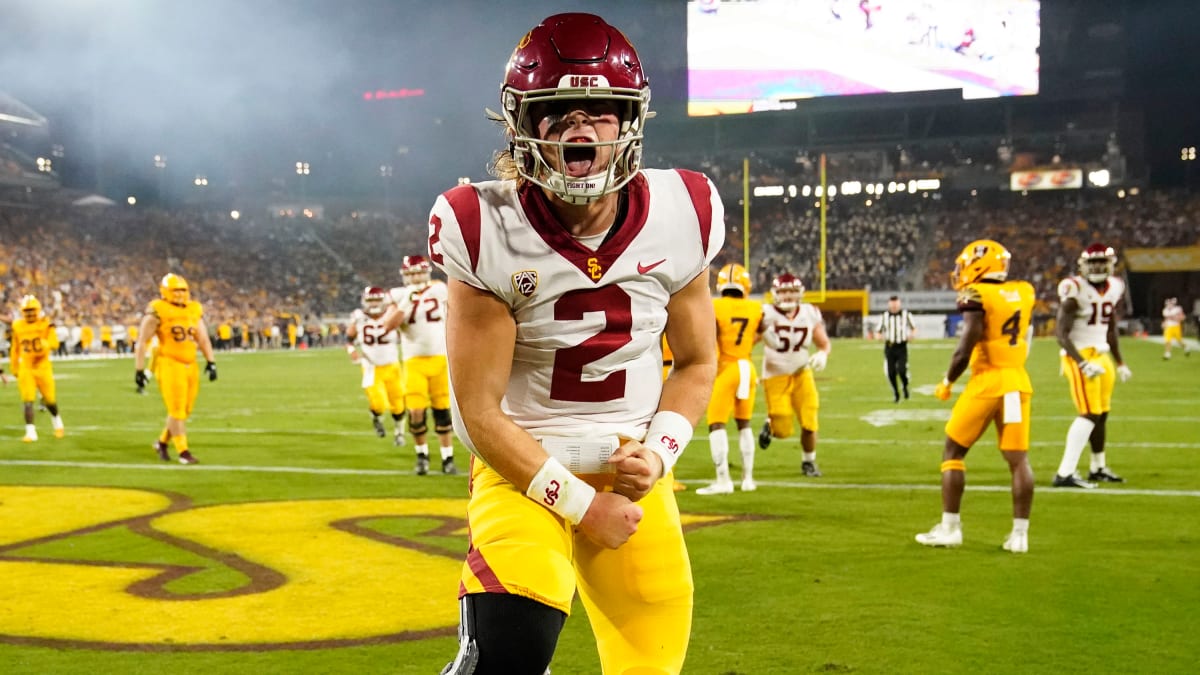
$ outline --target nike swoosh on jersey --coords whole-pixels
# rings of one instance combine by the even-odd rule
[[[666,261],[666,258],[661,260],[645,265],[639,262],[637,268],[639,274],[646,274],[652,270]]]

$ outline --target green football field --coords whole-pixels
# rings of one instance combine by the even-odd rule
[[[963,511],[965,544],[957,550],[924,549],[912,539],[939,520],[938,468],[949,405],[930,396],[950,357],[951,341],[920,341],[912,346],[913,399],[896,405],[884,379],[880,343],[837,339],[827,370],[817,379],[822,399],[818,479],[802,478],[797,440],[779,440],[757,456],[758,492],[702,498],[694,491],[713,477],[706,433],[700,432],[676,470],[689,489],[679,494],[698,591],[686,673],[948,673],[1195,672],[1200,659],[1200,392],[1200,355],[1163,362],[1160,343],[1127,338],[1123,347],[1135,378],[1117,387],[1109,428],[1109,465],[1129,482],[1088,492],[1049,489],[1073,412],[1052,339],[1039,339],[1029,363],[1035,385],[1032,459],[1037,481],[1028,555],[1012,555],[999,547],[1011,525],[1008,472],[989,432],[967,458],[968,488]],[[150,447],[164,419],[159,397],[134,394],[131,358],[55,363],[66,438],[53,439],[47,413],[38,413],[39,443],[24,444],[16,385],[0,388],[0,586],[0,673],[256,673],[437,673],[456,651],[457,580],[465,545],[466,476],[414,476],[412,450],[373,435],[356,369],[338,349],[220,355],[220,381],[204,384],[188,433],[200,466],[160,463]],[[554,675],[600,672],[586,618],[578,602],[551,665]],[[764,419],[760,394],[755,431]]]

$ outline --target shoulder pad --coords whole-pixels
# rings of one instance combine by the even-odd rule
[[[1064,278],[1059,284],[1057,291],[1060,298],[1065,300],[1069,298],[1078,297],[1080,293],[1080,287],[1076,279],[1072,277]]]
[[[957,306],[960,311],[964,311],[981,310],[983,306],[983,298],[982,293],[973,283],[961,289],[958,294],[956,300]]]

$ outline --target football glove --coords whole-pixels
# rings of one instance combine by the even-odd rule
[[[206,362],[205,371],[209,381],[213,381],[217,380],[218,375],[216,365],[213,361]]]
[[[820,372],[824,370],[827,364],[827,353],[824,351],[818,350],[810,357],[809,364],[813,372]]]
[[[952,391],[952,384],[945,378],[935,387],[934,396],[942,401],[946,401],[950,399]]]
[[[1105,372],[1104,366],[1097,362],[1084,360],[1079,365],[1080,372],[1087,378],[1090,379],[1100,376]]]
[[[1116,370],[1119,380],[1123,383],[1129,380],[1132,376],[1132,371],[1128,366],[1124,364],[1118,365]]]
[[[135,376],[134,380],[138,391],[143,391],[148,382],[148,375],[144,369],[137,369],[135,372]]]

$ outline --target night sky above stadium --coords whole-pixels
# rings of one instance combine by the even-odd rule
[[[413,181],[441,185],[459,175],[483,178],[488,155],[502,143],[498,129],[483,119],[483,107],[495,107],[503,64],[520,34],[550,13],[583,9],[579,3],[529,0],[523,3],[391,0],[354,0],[338,3],[315,0],[216,0],[184,3],[143,0],[9,0],[0,29],[0,88],[45,114],[78,166],[101,154],[114,166],[150,163],[154,153],[170,156],[173,169],[184,172],[215,166],[239,166],[244,173],[273,171],[302,157],[325,167],[390,164]],[[1187,46],[1190,28],[1200,24],[1195,2],[1152,2],[1153,10],[1126,11],[1129,40],[1127,95],[1145,97],[1152,160],[1165,158],[1162,171],[1171,171],[1169,147],[1177,155],[1179,142],[1200,142],[1195,81],[1200,60]],[[681,106],[686,94],[685,4],[681,1],[620,0],[604,3],[603,13],[639,46],[654,88],[654,101],[658,110]]]

